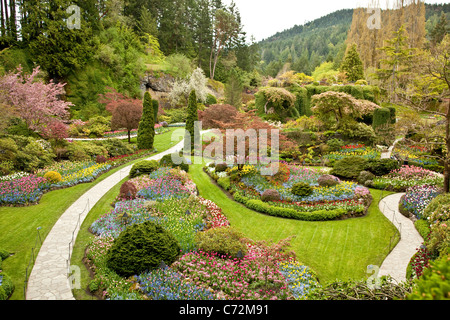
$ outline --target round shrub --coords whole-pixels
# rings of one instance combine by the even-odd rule
[[[339,184],[341,182],[340,179],[332,175],[323,175],[318,178],[318,182],[319,186],[326,187],[334,186]]]
[[[167,231],[161,226],[151,221],[147,221],[143,223],[131,225],[124,230],[114,242],[112,246],[108,251],[106,256],[107,266],[121,276],[127,277],[150,270],[158,268],[162,260],[167,265],[171,265],[177,258],[180,252],[180,247],[177,241],[172,234]]]
[[[372,173],[368,171],[362,170],[358,176],[357,180],[359,184],[365,185],[367,181],[370,181],[374,179],[375,177],[376,176]]]
[[[160,159],[159,164],[161,166],[168,166],[173,167],[174,164],[172,159],[172,155],[170,154],[166,154]]]
[[[381,176],[385,175],[389,173],[393,170],[399,169],[401,167],[400,166],[397,160],[391,159],[378,159],[374,160],[369,160],[366,166],[366,170],[371,172],[372,173],[377,176]]]
[[[119,193],[119,197],[124,200],[131,200],[136,198],[137,190],[136,186],[131,182],[130,181],[126,181],[121,185]]]
[[[291,193],[298,196],[305,197],[311,195],[313,192],[313,188],[308,184],[303,182],[299,182],[299,183],[294,184],[291,189]]]
[[[48,171],[44,176],[45,179],[51,183],[57,183],[62,181],[62,179],[61,174],[55,171]]]
[[[227,167],[227,164],[225,163],[219,163],[215,165],[215,171],[216,173],[221,172],[222,172],[226,171]]]
[[[196,234],[196,242],[199,250],[207,252],[214,252],[220,255],[225,255],[230,257],[236,257],[236,256],[240,250],[243,255],[245,255],[247,251],[245,243],[242,241],[243,235],[231,227],[220,227],[210,229],[204,232],[200,232]]]
[[[356,179],[359,175],[361,171],[365,170],[367,164],[367,160],[357,156],[350,156],[337,161],[334,163],[334,167],[330,173],[336,176],[351,179]]]
[[[143,160],[138,162],[133,165],[130,171],[130,177],[133,178],[143,174],[149,174],[154,171],[158,169],[158,162],[155,160]]]
[[[273,189],[268,189],[264,191],[261,196],[261,200],[265,202],[273,201],[277,201],[281,200],[281,197],[278,191]]]

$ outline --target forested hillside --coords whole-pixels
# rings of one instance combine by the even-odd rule
[[[354,16],[354,10],[350,9],[340,10],[315,20],[302,25],[296,25],[290,29],[279,32],[268,38],[258,43],[263,63],[260,70],[263,74],[275,77],[286,63],[290,63],[290,69],[299,72],[311,75],[313,71],[325,61],[333,63],[334,69],[338,69],[341,63],[345,53],[347,40]],[[442,12],[446,13],[447,17],[447,21],[450,21],[450,4],[425,4],[425,26],[428,37],[429,35],[438,22]],[[361,13],[365,14],[369,17],[364,9],[360,9]],[[385,10],[383,10],[383,17],[386,16]]]
[[[225,6],[221,0],[178,0],[174,1],[156,0],[56,0],[51,2],[35,0],[5,0],[1,2],[0,45],[0,73],[13,72],[20,64],[26,73],[31,73],[35,66],[40,66],[44,79],[65,84],[67,98],[73,105],[70,110],[72,118],[80,118],[84,120],[96,115],[107,115],[104,105],[98,102],[99,94],[105,93],[110,87],[131,98],[142,97],[141,78],[160,71],[172,74],[176,78],[184,77],[198,67],[202,68],[206,76],[225,83],[231,69],[236,68],[243,72],[251,72],[258,60],[254,45],[249,44],[242,29],[240,14],[235,5]],[[75,17],[80,14],[77,26]]]

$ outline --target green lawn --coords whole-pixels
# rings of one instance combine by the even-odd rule
[[[26,270],[32,256],[31,251],[35,244],[37,233],[37,228],[41,226],[40,235],[43,242],[53,226],[65,210],[84,193],[97,183],[104,179],[115,172],[139,160],[136,160],[114,169],[106,173],[91,183],[82,184],[68,188],[49,192],[43,195],[38,205],[23,207],[0,207],[0,248],[4,249],[14,254],[7,258],[2,264],[3,271],[11,277],[15,286],[14,292],[10,299],[13,300],[20,300],[24,298],[24,285]],[[154,147],[160,152],[168,149],[176,144],[178,140],[172,141],[172,134],[177,128],[171,128],[168,132],[155,136]],[[180,131],[180,135],[175,133],[174,138],[183,137]],[[28,272],[31,273],[31,266]]]
[[[366,270],[368,265],[372,264],[380,266],[386,256],[399,240],[395,228],[378,209],[378,205],[382,192],[378,190],[371,190],[374,200],[370,207],[368,216],[339,221],[313,222],[301,221],[274,217],[255,212],[232,200],[218,187],[212,184],[210,178],[203,171],[201,165],[191,165],[190,173],[199,190],[201,196],[211,200],[221,207],[231,224],[242,232],[248,237],[255,240],[268,240],[277,241],[293,236],[295,237],[291,243],[299,261],[313,268],[322,283],[336,279],[356,279],[367,278]],[[390,193],[384,192],[383,197]]]

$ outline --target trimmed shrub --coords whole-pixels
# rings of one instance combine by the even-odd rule
[[[158,162],[155,160],[143,160],[138,162],[133,165],[130,171],[130,177],[133,178],[143,174],[149,174],[154,171],[158,169]]]
[[[137,190],[136,186],[131,182],[130,181],[126,181],[121,185],[119,193],[119,198],[125,200],[131,200],[136,198]]]
[[[273,201],[277,201],[281,200],[281,197],[278,191],[273,189],[268,189],[264,191],[261,196],[261,200],[265,202]]]
[[[170,167],[174,168],[178,167],[186,172],[189,172],[189,166],[183,159],[183,162],[179,164],[174,163],[172,159],[172,154],[166,154],[160,159],[159,164],[162,167]],[[180,154],[177,156],[181,156]],[[176,154],[177,153],[173,154],[176,155]]]
[[[370,181],[374,179],[375,177],[376,176],[372,173],[368,171],[362,170],[358,176],[357,180],[359,184],[365,185],[367,181]]]
[[[379,109],[375,109],[373,116],[373,128],[375,129],[380,126],[386,125],[391,123],[391,111],[387,108],[377,108]]]
[[[137,144],[139,149],[153,149],[154,138],[155,134],[154,127],[155,123],[153,107],[151,96],[149,92],[145,92],[144,96],[143,107],[143,113],[138,128]]]
[[[226,171],[227,167],[227,164],[225,163],[219,163],[215,165],[215,172],[217,173]]]
[[[55,171],[48,171],[44,176],[45,179],[51,183],[57,183],[62,181],[62,179],[61,174]]]
[[[365,170],[368,161],[360,157],[354,156],[346,157],[340,160],[336,161],[333,168],[330,173],[333,175],[349,179],[354,179],[358,177],[361,171]]]
[[[111,269],[121,276],[127,277],[158,268],[162,260],[167,265],[171,265],[177,258],[180,252],[180,247],[177,241],[172,234],[167,231],[161,226],[151,221],[147,221],[143,223],[131,225],[125,229],[113,243],[112,247],[108,250],[106,258],[107,267]]]
[[[313,188],[308,184],[303,182],[299,182],[299,183],[294,184],[291,189],[291,193],[298,196],[305,197],[311,195],[313,192]]]
[[[247,252],[247,248],[244,241],[242,241],[243,235],[231,227],[220,227],[218,228],[213,228],[206,231],[197,233],[195,237],[198,249],[207,252],[214,252],[220,255],[225,255],[231,257],[235,257],[240,250],[244,256]]]
[[[332,175],[323,175],[318,178],[318,182],[319,186],[324,187],[329,187],[337,185],[341,182],[339,178]]]
[[[391,159],[377,159],[373,160],[369,160],[366,166],[366,170],[371,172],[372,173],[377,176],[381,176],[385,175],[389,173],[393,170],[399,169],[401,167],[400,166],[397,160]]]

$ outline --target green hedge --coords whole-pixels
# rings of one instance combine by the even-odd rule
[[[239,192],[235,192],[233,196],[235,201],[239,202],[245,205],[246,207],[255,211],[278,217],[294,219],[308,221],[318,221],[333,220],[343,216],[348,212],[344,209],[326,210],[320,210],[312,212],[301,212],[291,208],[285,208],[281,207],[273,206],[260,200],[254,199],[250,199],[244,196]]]

